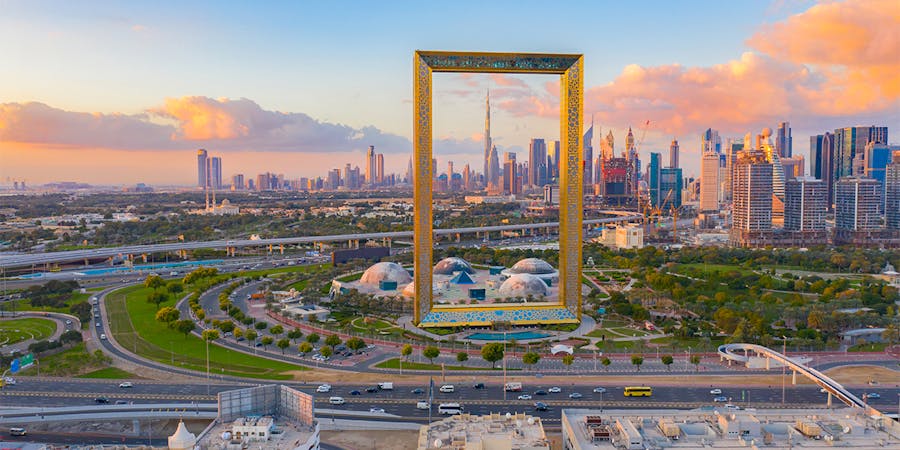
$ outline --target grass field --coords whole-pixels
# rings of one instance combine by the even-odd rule
[[[57,323],[49,319],[31,318],[24,318],[22,319],[17,319],[0,321],[0,345],[9,345],[24,341],[29,339],[42,340],[48,339],[56,331]]]
[[[753,274],[753,270],[737,265],[714,264],[696,263],[689,263],[687,264],[677,264],[672,270],[673,272],[682,273],[689,269],[702,273],[710,273],[718,271],[723,273],[732,272],[738,272],[742,276]]]
[[[23,375],[36,375],[39,373],[43,376],[72,376],[106,367],[111,363],[110,359],[101,353],[97,354],[92,354],[88,353],[84,343],[79,343],[71,348],[56,354],[41,357],[37,360],[37,364],[20,372]]]
[[[202,339],[193,335],[185,336],[155,320],[156,306],[146,301],[146,297],[153,290],[139,286],[132,286],[114,292],[107,296],[106,305],[112,334],[122,346],[142,356],[162,363],[199,371],[206,371],[206,346]],[[291,371],[306,370],[303,367],[255,356],[209,344],[209,362],[212,373],[251,378],[284,379],[292,379]],[[160,306],[173,306],[175,301],[172,299]]]
[[[140,378],[132,373],[115,367],[108,367],[106,368],[100,369],[76,376],[78,378],[105,379],[127,379]]]
[[[441,370],[441,364],[435,364],[411,362],[403,362],[402,367],[405,370]],[[374,366],[377,368],[392,369],[400,369],[400,358],[395,358],[386,360]],[[445,365],[443,369],[454,371],[481,370],[489,370],[487,367],[471,367],[452,365]],[[494,370],[502,370],[502,368],[497,368]]]

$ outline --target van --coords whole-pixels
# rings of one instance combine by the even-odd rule
[[[27,431],[23,428],[18,427],[14,427],[9,429],[9,435],[12,436],[25,436],[27,435]]]
[[[455,389],[453,385],[444,385],[439,388],[440,393],[452,393],[456,390]]]
[[[418,401],[416,405],[417,410],[418,409],[425,410],[430,409],[430,403],[426,401]]]
[[[393,387],[393,382],[379,382],[378,385],[379,389],[384,390],[393,390],[394,386]]]
[[[329,398],[329,403],[332,405],[342,405],[346,403],[345,399],[342,399],[344,398],[338,396],[334,396]]]

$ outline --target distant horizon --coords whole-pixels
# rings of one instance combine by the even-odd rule
[[[209,3],[180,5],[175,12],[154,3],[111,4],[97,0],[82,3],[10,1],[0,22],[0,37],[15,43],[5,59],[17,70],[0,72],[0,186],[22,180],[33,186],[64,180],[99,185],[192,185],[196,177],[193,151],[201,147],[223,158],[223,181],[240,172],[248,179],[266,171],[284,174],[288,179],[325,177],[330,168],[361,166],[369,144],[385,155],[385,172],[404,174],[411,151],[411,61],[415,49],[581,53],[585,55],[585,130],[595,116],[595,156],[601,135],[613,129],[619,153],[630,125],[638,138],[649,121],[640,156],[645,168],[653,151],[668,161],[668,145],[673,137],[679,140],[685,177],[699,175],[700,135],[707,128],[718,130],[724,141],[790,121],[794,137],[793,154],[805,156],[804,171],[809,174],[809,136],[858,124],[900,128],[900,33],[900,3],[891,0],[695,2],[676,4],[648,0],[642,4],[578,4],[549,9],[541,3],[493,3],[486,5],[356,5],[346,8],[315,4],[276,3],[261,6]],[[442,169],[450,158],[460,170],[467,163],[481,173],[484,91],[492,90],[492,136],[501,151],[515,151],[524,162],[530,138],[558,139],[558,78],[550,76],[531,76],[442,74],[435,77],[435,154]],[[566,23],[553,34],[533,33],[532,21]],[[634,33],[634,23],[651,24]]]

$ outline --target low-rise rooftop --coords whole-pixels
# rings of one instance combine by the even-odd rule
[[[454,450],[549,450],[550,446],[545,434],[540,418],[524,414],[504,414],[496,413],[482,416],[467,414],[456,415],[421,427],[418,445],[419,450],[441,449]]]

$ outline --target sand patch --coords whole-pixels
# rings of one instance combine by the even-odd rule
[[[418,431],[406,430],[383,430],[351,431],[344,430],[340,431],[321,431],[321,442],[340,447],[347,450],[389,449],[394,450],[414,450],[417,448],[418,436]]]

